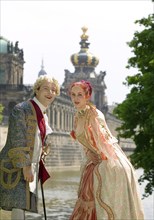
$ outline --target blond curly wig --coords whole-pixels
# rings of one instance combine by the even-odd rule
[[[36,93],[36,92],[45,81],[53,83],[56,87],[56,95],[59,96],[60,94],[60,86],[57,80],[52,77],[46,75],[42,75],[44,76],[41,76],[38,78],[34,84],[33,89],[33,94],[35,97]]]

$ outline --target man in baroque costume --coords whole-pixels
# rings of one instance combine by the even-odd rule
[[[45,171],[45,174],[48,174],[44,166],[42,159],[45,147],[47,145],[46,141],[47,137],[52,131],[48,123],[48,118],[46,114],[46,110],[49,106],[60,93],[60,87],[58,83],[55,79],[45,75],[38,78],[34,84],[33,89],[34,96],[33,98],[18,104],[14,107],[10,115],[9,119],[9,123],[7,139],[5,145],[0,153],[0,208],[4,210],[11,211],[11,220],[25,220],[25,211],[38,212],[37,208],[38,192],[38,181],[40,178],[42,182],[49,177],[48,176],[44,176],[44,172],[39,171]]]

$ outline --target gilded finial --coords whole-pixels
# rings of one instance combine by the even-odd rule
[[[84,26],[80,29],[82,29],[83,33],[81,36],[81,39],[84,40],[88,40],[88,37],[90,36],[86,35],[86,33],[88,29],[86,26]]]

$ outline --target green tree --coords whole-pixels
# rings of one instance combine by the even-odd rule
[[[114,109],[114,114],[122,121],[122,125],[117,129],[120,137],[128,138],[132,138],[136,145],[136,149],[130,157],[131,161],[136,168],[143,168],[144,171],[142,176],[138,179],[140,183],[146,181],[145,194],[142,196],[146,197],[150,195],[154,189],[154,15],[149,15],[148,17],[134,22],[142,27],[141,31],[136,31],[132,40],[127,44],[132,50],[134,57],[129,58],[127,68],[130,69],[131,67],[136,69],[136,74],[132,76],[128,76],[124,84],[130,88],[130,91],[127,95],[125,100]]]
[[[2,113],[4,108],[1,103],[0,105],[0,124],[2,121],[3,117]]]

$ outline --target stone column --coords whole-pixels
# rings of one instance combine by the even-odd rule
[[[61,113],[61,130],[64,131],[64,110],[62,106]]]
[[[58,107],[57,110],[57,129],[60,130],[60,112]]]
[[[52,108],[52,125],[54,131],[55,129],[55,110],[56,109]]]
[[[49,107],[47,115],[48,116],[48,120],[49,124],[51,124],[50,119],[51,109]]]

